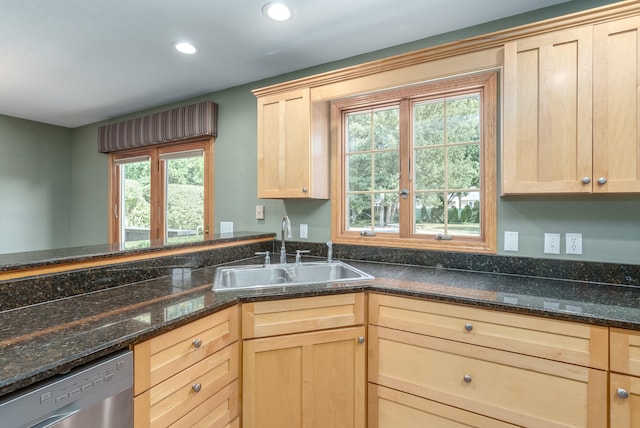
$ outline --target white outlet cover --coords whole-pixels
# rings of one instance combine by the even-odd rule
[[[565,254],[571,254],[582,255],[582,233],[566,233],[565,238],[566,238],[565,247]]]
[[[300,238],[303,239],[308,239],[308,224],[300,224]]]
[[[233,222],[220,222],[220,233],[223,234],[232,234],[233,232]]]
[[[561,242],[560,234],[556,233],[544,233],[544,253],[551,254],[560,254],[560,240]]]

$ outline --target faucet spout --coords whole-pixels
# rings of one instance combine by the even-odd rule
[[[291,231],[291,225],[289,217],[285,216],[282,221],[281,226],[281,238],[280,261],[281,264],[286,264],[286,255],[285,242],[286,238],[292,238]],[[286,231],[286,236],[284,235]]]

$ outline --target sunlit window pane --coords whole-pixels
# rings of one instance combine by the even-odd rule
[[[384,152],[376,153],[374,157],[374,168],[376,172],[374,179],[374,190],[399,190],[399,151],[393,151],[391,152]]]
[[[371,170],[372,166],[371,160],[372,156],[369,152],[365,154],[352,154],[347,157],[347,163],[348,191],[366,191],[371,190],[372,182]]]
[[[165,163],[166,208],[165,212],[166,226],[166,234],[165,238],[167,243],[178,243],[200,241],[204,239],[204,159],[201,152],[195,154],[191,153],[182,155],[174,153],[170,158],[164,159]]]
[[[397,191],[392,193],[376,193],[374,196],[374,222],[373,227],[376,232],[387,232],[398,233],[399,229],[399,200]]]
[[[473,95],[458,98],[454,98],[447,100],[446,110],[447,112],[447,143],[480,142],[480,99],[479,95]]]
[[[125,161],[119,165],[120,171],[120,191],[119,214],[121,218],[120,226],[121,228],[120,234],[125,248],[135,248],[148,246],[150,241],[150,162],[148,158],[129,162]]]
[[[390,223],[396,224],[392,229],[397,232],[399,206],[398,202],[399,176],[399,147],[400,129],[399,108],[395,106],[346,114],[346,139],[347,143],[346,158],[346,186],[347,198],[346,229],[351,231],[372,230],[387,230]]]
[[[372,198],[370,194],[350,194],[347,199],[346,227],[349,230],[357,230],[370,229],[372,222]]]
[[[425,102],[415,105],[414,110],[414,146],[417,147],[433,145],[440,145],[444,143],[444,103],[442,100]]]
[[[364,151],[371,149],[371,139],[372,135],[371,128],[371,113],[369,111],[362,113],[355,113],[347,115],[347,152]]]
[[[417,234],[432,234],[445,233],[444,193],[430,192],[416,192],[415,199],[414,232]]]
[[[374,146],[376,150],[395,149],[399,147],[399,109],[395,107],[381,110],[378,110],[373,113],[373,124]]]
[[[444,148],[428,148],[424,149],[416,149],[415,154],[415,185],[416,190],[427,190],[444,189],[445,182],[444,171]]]

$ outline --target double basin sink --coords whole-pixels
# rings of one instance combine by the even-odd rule
[[[247,265],[219,267],[215,270],[213,291],[249,289],[256,289],[318,283],[343,282],[365,280],[370,280],[374,277],[341,261],[332,261],[330,262],[309,262],[290,264]]]

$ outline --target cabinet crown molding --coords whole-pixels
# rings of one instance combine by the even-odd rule
[[[509,41],[549,32],[562,30],[579,26],[609,21],[640,14],[640,0],[628,0],[612,4],[511,28],[443,44],[335,70],[255,89],[251,92],[257,97],[261,97],[293,90],[317,87],[394,70],[422,63],[497,47]]]

